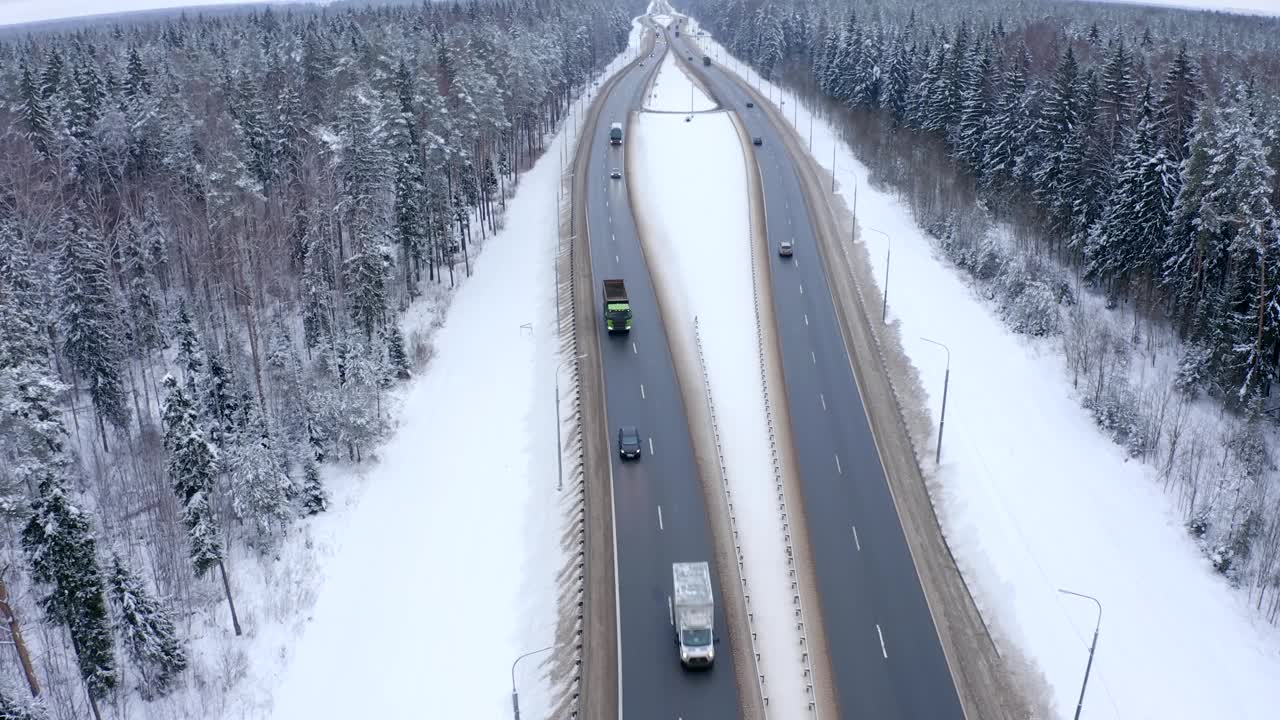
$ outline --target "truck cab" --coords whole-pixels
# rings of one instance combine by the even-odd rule
[[[621,145],[623,140],[623,128],[621,122],[613,122],[610,127],[610,144],[615,145]]]

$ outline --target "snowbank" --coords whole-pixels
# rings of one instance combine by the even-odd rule
[[[1169,496],[1162,493],[1151,468],[1128,460],[1122,450],[1099,432],[1088,414],[1075,403],[1057,348],[1010,333],[949,265],[939,259],[904,205],[868,184],[867,171],[820,118],[815,122],[793,96],[763,83],[763,91],[780,101],[806,141],[812,134],[812,155],[830,171],[834,147],[837,184],[849,205],[857,187],[857,217],[878,283],[884,280],[886,239],[872,228],[893,238],[888,319],[898,327],[904,347],[922,378],[936,422],[941,404],[947,354],[921,336],[947,344],[952,355],[943,456],[934,494],[948,538],[981,606],[1039,666],[1053,690],[1053,707],[1063,718],[1073,715],[1097,610],[1091,601],[1059,593],[1060,588],[1096,596],[1103,606],[1101,633],[1084,707],[1091,718],[1230,718],[1244,720],[1274,718],[1280,701],[1280,632],[1253,619],[1242,597],[1216,575],[1183,530]],[[722,47],[709,43],[717,57],[728,57]]]
[[[800,648],[793,623],[783,620],[794,616],[782,530],[775,494],[756,327],[750,320],[753,297],[746,170],[740,141],[729,115],[721,113],[698,114],[688,123],[681,114],[641,113],[632,134],[636,212],[645,219],[650,236],[645,239],[651,272],[676,276],[670,284],[677,297],[663,299],[680,319],[667,332],[693,333],[694,318],[702,315],[701,336],[729,483],[734,498],[745,559],[744,575],[750,586],[761,672],[765,675],[771,707],[783,717],[799,717],[781,710],[807,707]],[[726,308],[735,308],[736,322],[724,322]]]
[[[644,105],[649,110],[672,112],[693,112],[710,110],[716,107],[713,101],[697,88],[686,73],[681,68],[673,52],[664,53],[662,64],[653,83],[651,92]]]

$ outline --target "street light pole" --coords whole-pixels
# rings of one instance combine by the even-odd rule
[[[882,324],[887,323],[887,300],[889,284],[889,271],[891,256],[891,239],[889,235],[883,231],[867,226],[867,230],[878,233],[885,237],[887,242],[886,253],[886,261],[885,276],[883,290],[882,313]]]
[[[949,381],[950,350],[945,344],[927,338],[921,337],[922,340],[941,347],[946,351],[946,371],[944,377],[944,385],[939,432],[935,456],[935,464],[940,464],[940,453],[943,436],[943,432],[945,425],[945,414]]]
[[[526,653],[519,656],[513,661],[511,668],[512,694],[512,701],[514,720],[519,720],[520,716],[518,701],[518,694],[516,689],[515,672],[515,668],[519,661],[527,657],[554,649],[556,645],[552,645],[544,648]]]
[[[835,194],[836,190],[836,151],[837,147],[833,137],[833,148],[832,171],[832,194]]]
[[[572,358],[568,358],[564,360],[558,365],[554,385],[556,414],[557,456],[558,473],[557,490],[559,492],[563,490],[563,448],[561,436],[560,399],[558,386],[559,376],[563,368],[570,362],[576,362],[588,356],[587,352]]]
[[[1081,690],[1074,718],[1079,720],[1086,691],[1089,675],[1097,644],[1102,614],[1102,606],[1099,600],[1092,596],[1063,589],[1057,589],[1061,593],[1092,600],[1097,606],[1098,611],[1096,622]]]

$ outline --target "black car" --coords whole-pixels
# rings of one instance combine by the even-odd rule
[[[758,136],[752,138],[753,145],[757,146],[761,146],[762,144],[762,138]]]
[[[746,107],[749,108],[754,108],[754,102],[752,101],[747,101],[746,103]]]
[[[618,436],[619,455],[624,459],[638,459],[641,455],[641,443],[638,429],[634,426],[627,425],[619,427]]]

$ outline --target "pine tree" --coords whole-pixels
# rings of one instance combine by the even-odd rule
[[[981,158],[983,182],[988,189],[1000,190],[1009,187],[1022,177],[1026,170],[1025,163],[1028,147],[1031,141],[1032,122],[1027,85],[1027,71],[1030,61],[1029,51],[1024,44],[1015,58],[1010,61],[1002,77],[1002,85],[989,122],[986,126],[983,142],[985,151]]]
[[[993,91],[991,80],[993,61],[990,45],[974,46],[961,72],[960,110],[954,146],[954,155],[966,163],[976,174],[980,174],[987,149],[985,141],[993,103],[992,97]]]
[[[360,237],[360,248],[347,260],[345,268],[351,318],[356,327],[364,333],[366,340],[372,340],[375,331],[379,329],[385,321],[387,300],[386,295],[386,279],[389,263],[386,248],[380,237],[364,235]]]
[[[22,531],[22,546],[30,566],[32,578],[48,590],[38,599],[50,622],[63,626],[68,632],[78,663],[80,674],[93,701],[103,700],[116,687],[115,662],[102,574],[97,564],[96,541],[89,516],[67,498],[59,468],[49,467],[43,472],[32,508],[32,514]]]
[[[20,113],[25,125],[26,136],[33,144],[39,154],[47,158],[51,156],[52,127],[45,101],[24,57],[20,62],[21,77],[19,90],[20,96]]]
[[[1111,282],[1113,293],[1125,290],[1131,276],[1150,277],[1158,265],[1158,254],[1167,229],[1176,191],[1176,167],[1159,146],[1151,91],[1148,83],[1140,103],[1139,126],[1129,134],[1128,146],[1122,154],[1120,175],[1106,211],[1091,233],[1086,249],[1086,275]]]
[[[217,523],[213,515],[211,497],[216,470],[217,456],[215,450],[198,427],[195,407],[172,376],[166,376],[162,382],[167,394],[164,409],[164,444],[169,453],[168,473],[181,506],[181,514],[190,540],[190,554],[196,575],[203,576],[212,567],[221,563],[223,551]]]
[[[1210,170],[1214,155],[1219,144],[1216,111],[1202,106],[1190,134],[1188,153],[1180,172],[1180,188],[1173,207],[1169,228],[1161,255],[1164,261],[1161,282],[1177,315],[1180,333],[1194,341],[1203,340],[1206,324],[1192,320],[1206,316],[1206,290],[1220,279],[1220,272],[1226,260],[1218,220],[1220,214],[1211,200],[1217,196],[1216,179]]]
[[[144,700],[150,700],[169,694],[177,678],[187,667],[187,655],[178,637],[170,611],[148,592],[141,578],[129,569],[118,555],[113,555],[111,566],[108,576],[108,596],[116,618],[116,625],[121,636],[126,653],[142,678],[139,690]]]
[[[185,298],[179,300],[179,304],[174,331],[178,347],[177,361],[183,372],[187,395],[194,398],[197,394],[196,388],[197,378],[202,375],[204,365],[201,347],[188,312]]]
[[[308,516],[314,515],[324,512],[328,509],[330,500],[322,482],[318,466],[312,460],[308,459],[303,463],[304,479],[301,498],[303,515]]]
[[[135,348],[143,352],[151,352],[159,349],[165,345],[160,316],[161,312],[158,300],[158,288],[150,268],[147,232],[140,222],[133,218],[124,224],[123,237],[119,243],[124,263],[124,274],[127,285],[127,303],[132,339]]]
[[[1083,150],[1078,128],[1081,124],[1081,106],[1079,68],[1072,49],[1068,46],[1052,77],[1037,124],[1037,139],[1041,160],[1033,175],[1035,199],[1049,211],[1051,228],[1060,238],[1068,236],[1071,230],[1073,206],[1073,189],[1083,163]]]
[[[126,360],[121,340],[120,312],[108,269],[105,249],[83,224],[73,219],[65,239],[61,256],[59,286],[62,292],[62,305],[60,323],[63,336],[63,352],[81,380],[85,382],[97,412],[104,450],[106,446],[105,428],[101,426],[104,419],[121,430],[127,426],[129,413],[121,371]]]
[[[204,385],[206,390],[203,396],[204,411],[209,423],[210,439],[221,449],[225,449],[238,429],[238,418],[241,408],[238,396],[236,380],[231,371],[220,359],[216,353],[210,353],[208,361],[209,366]]]
[[[389,322],[387,328],[386,336],[388,361],[392,371],[397,379],[404,380],[409,379],[411,374],[407,355],[405,351],[403,337],[397,322]]]
[[[233,511],[239,519],[250,524],[255,532],[255,538],[265,546],[270,538],[285,527],[289,517],[288,502],[292,483],[275,449],[265,422],[255,406],[251,406],[251,418],[245,432],[229,453],[227,464],[230,470]]]
[[[1158,119],[1162,146],[1170,158],[1179,163],[1185,158],[1191,131],[1203,93],[1198,67],[1189,56],[1184,42],[1167,71],[1161,86]]]

